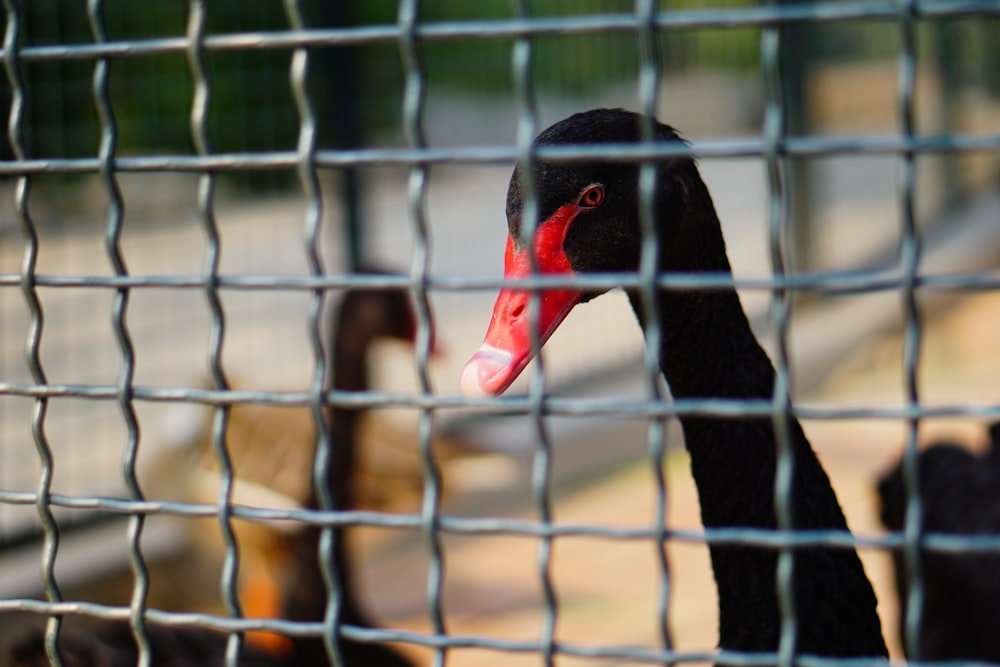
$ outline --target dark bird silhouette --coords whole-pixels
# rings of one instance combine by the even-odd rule
[[[414,341],[417,321],[407,292],[399,288],[350,290],[343,299],[332,324],[331,383],[334,388],[346,391],[363,391],[368,388],[367,351],[373,341],[384,337]],[[288,538],[292,567],[282,617],[303,622],[319,622],[325,619],[328,596],[318,559],[321,529],[311,527]],[[139,653],[131,630],[126,622],[107,623],[88,634],[68,629],[60,633],[59,650],[68,667],[116,667],[136,664]],[[227,635],[209,630],[147,626],[153,666],[161,667],[198,667],[224,664]],[[329,424],[331,463],[326,481],[335,508],[353,509],[353,476],[355,461],[355,437],[362,408],[331,407],[326,415]],[[325,667],[331,664],[323,638],[291,637],[286,651],[276,653],[245,643],[240,652],[239,664],[248,667],[276,667],[286,665]],[[352,578],[351,562],[345,544],[346,530],[335,527],[332,531],[332,581],[340,593],[340,623],[368,627],[375,626],[361,606]],[[414,667],[412,662],[388,646],[339,638],[339,644],[345,667]],[[49,664],[41,632],[24,637],[10,649],[12,667],[39,667]],[[316,492],[307,507],[319,508]]]
[[[366,391],[370,386],[366,361],[367,350],[371,342],[380,338],[393,338],[414,342],[417,329],[417,320],[408,294],[403,290],[374,290],[356,289],[346,295],[334,325],[332,385],[335,390],[350,392]],[[297,565],[291,573],[293,577],[283,616],[294,621],[322,621],[326,614],[328,598],[318,557],[321,529],[310,525],[292,547],[293,560]],[[354,507],[354,489],[357,448],[355,444],[359,421],[363,415],[364,409],[337,405],[328,409],[327,418],[331,445],[327,484],[335,508],[349,509]],[[352,577],[344,530],[335,527],[332,532],[332,579],[340,594],[340,623],[349,625],[375,627],[361,606]],[[340,652],[346,666],[412,667],[412,663],[400,653],[385,645],[361,642],[341,637]],[[330,665],[325,643],[319,638],[303,638],[295,641],[292,657],[293,664],[310,665]],[[315,493],[306,506],[317,508],[321,506]]]
[[[140,655],[131,630],[127,622],[117,621],[105,624],[92,633],[70,630],[61,631],[58,643],[59,651],[66,667],[136,667]],[[226,635],[201,629],[177,628],[149,626],[146,631],[150,646],[151,664],[161,667],[221,666],[225,663]],[[44,634],[39,632],[24,638],[12,646],[9,657],[11,667],[47,667],[51,665],[44,648]],[[245,645],[240,652],[239,666],[248,667],[273,667],[292,663],[269,652]]]
[[[639,217],[637,161],[629,163],[617,158],[609,161],[536,161],[532,166],[532,184],[537,197],[538,220],[532,240],[525,234],[525,175],[518,167],[510,180],[506,209],[509,231],[505,257],[505,278],[530,276],[533,261],[540,273],[563,275],[638,271],[642,240]],[[627,295],[642,326],[655,317],[661,332],[658,364],[674,396],[680,399],[710,398],[772,400],[776,371],[752,332],[736,291],[731,288],[658,290],[654,312],[649,312],[638,291],[629,287]],[[771,417],[721,417],[686,414],[680,418],[699,496],[703,524],[709,528],[776,528],[775,496],[776,440]],[[793,578],[798,652],[828,657],[887,656],[874,594],[854,549],[814,548],[796,549]],[[658,273],[732,274],[713,201],[691,156],[657,158],[653,201]],[[753,546],[712,544],[709,552],[718,589],[721,649],[772,653],[778,649],[781,619],[776,588],[777,551]],[[468,395],[495,395],[504,391],[531,359],[528,292],[504,288],[498,298],[484,343],[462,372],[462,389]],[[791,492],[792,526],[798,530],[849,530],[828,478],[795,418],[788,422],[794,469]],[[598,109],[574,115],[544,130],[534,143],[538,146],[640,142],[640,115],[622,110]],[[599,292],[560,288],[545,291],[540,300],[537,335],[543,343],[575,305],[598,296]],[[653,141],[675,145],[683,141],[670,126],[653,122]]]
[[[1000,663],[1000,551],[945,552],[921,549],[923,597],[920,629],[917,642],[922,660],[974,660]],[[989,426],[990,445],[979,455],[953,441],[940,441],[921,451],[917,460],[920,497],[922,501],[921,532],[954,535],[1000,535],[1000,424],[999,420]],[[899,532],[904,529],[907,497],[903,474],[903,463],[902,458],[878,480],[882,522],[889,531]],[[900,607],[900,638],[905,651],[908,646],[905,636],[910,571],[902,549],[892,553],[895,578]]]

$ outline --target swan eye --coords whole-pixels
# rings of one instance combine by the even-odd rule
[[[580,196],[578,207],[588,209],[595,208],[600,205],[604,200],[604,189],[602,185],[595,184],[587,187]]]

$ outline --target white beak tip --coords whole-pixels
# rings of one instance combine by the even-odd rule
[[[467,363],[462,372],[460,382],[461,391],[463,395],[468,398],[484,398],[490,396],[489,392],[484,391],[480,383],[479,378],[480,377],[478,360],[474,357]]]
[[[463,369],[460,380],[460,385],[463,395],[469,398],[482,398],[499,395],[510,383],[516,375],[515,369],[514,356],[508,351],[484,344],[472,357]]]

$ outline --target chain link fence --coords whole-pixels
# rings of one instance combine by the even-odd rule
[[[865,564],[899,546],[918,564],[921,550],[997,549],[997,537],[926,536],[911,517],[901,533],[883,534],[849,516],[856,533],[710,529],[669,519],[675,507],[698,510],[671,462],[681,455],[676,417],[790,416],[815,424],[892,423],[891,437],[904,447],[910,517],[922,515],[915,474],[920,430],[935,420],[1000,420],[997,394],[928,401],[920,381],[923,330],[945,303],[997,292],[996,191],[1000,176],[1000,91],[996,68],[1000,7],[996,0],[784,3],[513,3],[383,2],[343,11],[316,3],[189,3],[185,6],[7,1],[2,54],[10,103],[0,189],[0,571],[0,624],[11,630],[43,626],[49,650],[74,622],[128,621],[142,665],[150,662],[149,627],[202,628],[229,634],[225,663],[235,665],[253,633],[325,637],[332,657],[338,636],[361,643],[392,642],[428,663],[709,662],[716,659],[714,627],[684,639],[678,604],[715,607],[710,577],[686,594],[685,550],[731,541],[779,549],[783,569],[805,543],[864,547]],[[687,132],[723,218],[737,289],[778,370],[773,401],[669,400],[623,298],[594,308],[546,359],[544,373],[516,384],[513,398],[471,400],[458,396],[460,365],[478,342],[500,280],[504,194],[511,165],[539,159],[528,144],[537,131],[573,111],[605,104],[647,111]],[[319,479],[330,457],[331,435],[322,414],[330,407],[369,407],[413,461],[418,497],[403,510],[335,509],[329,496],[315,509],[238,500],[230,422],[241,408],[277,408],[286,434],[300,423]],[[289,524],[368,529],[381,564],[363,578],[384,621],[372,628],[341,621],[336,588],[326,616],[309,621],[248,617],[239,581],[250,554],[240,526]],[[378,387],[364,392],[330,389],[329,315],[348,289],[406,289],[416,307],[415,357],[389,349],[375,371]],[[898,332],[897,400],[873,405],[863,393],[828,403],[809,398],[851,352],[886,332]],[[196,438],[205,435],[218,477],[209,500],[191,500],[191,469],[164,462]],[[448,438],[509,456],[516,472],[504,482],[494,459],[478,472],[445,464],[435,443]],[[588,507],[576,491],[597,480],[634,483],[642,475],[644,511],[629,515],[607,494]],[[589,569],[558,554],[604,553],[600,544],[644,551],[643,577],[630,578],[630,557]],[[719,289],[715,276],[642,276],[642,287]],[[726,655],[727,664],[808,663],[784,640],[777,656]],[[206,527],[222,545],[211,565],[195,559],[187,543]],[[603,577],[628,591],[629,612],[594,593]],[[353,270],[369,262],[397,267],[399,275],[374,275]],[[790,508],[788,484],[776,492],[778,516]],[[907,583],[913,600],[923,593],[917,576]],[[656,157],[658,149],[638,146],[636,158]],[[788,608],[783,628],[795,628],[795,611]]]

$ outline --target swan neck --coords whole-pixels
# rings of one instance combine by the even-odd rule
[[[648,338],[649,324],[656,323],[660,333],[658,354],[661,370],[675,399],[737,399],[772,401],[775,387],[775,368],[755,337],[735,288],[659,290],[651,313],[638,292],[629,292],[630,301]],[[705,528],[777,529],[775,480],[779,449],[772,415],[732,417],[687,414],[680,417]],[[832,656],[886,656],[873,590],[853,549],[797,549],[792,583],[799,626],[797,649],[804,653]],[[777,594],[777,552],[773,549],[714,544],[709,548],[719,596],[720,647],[743,651],[776,651],[780,642],[782,616]],[[796,419],[790,416],[784,425],[794,472],[787,499],[793,529],[847,530],[846,521],[829,480]],[[700,215],[672,221],[682,231],[671,236],[661,229],[664,248],[660,260],[661,272],[680,271],[732,276],[718,220],[706,191],[691,186],[685,194],[700,199]],[[838,606],[836,633],[832,630],[825,604]],[[691,240],[688,246],[669,243],[678,239]]]

